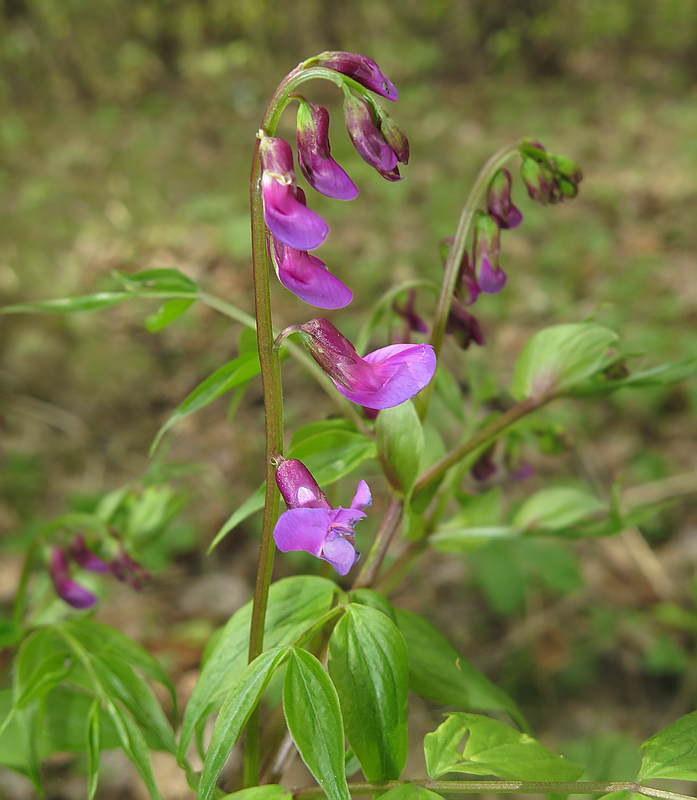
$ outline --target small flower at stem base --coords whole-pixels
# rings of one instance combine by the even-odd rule
[[[283,552],[303,550],[330,563],[339,574],[346,575],[361,555],[356,551],[353,530],[356,522],[366,516],[363,509],[372,504],[371,492],[365,481],[360,481],[355,495],[348,510],[341,507],[334,509],[327,503],[326,498],[309,471],[300,461],[294,459],[280,460],[276,476],[277,484],[289,507],[279,518],[274,529],[274,539],[278,548]]]
[[[328,136],[329,114],[326,108],[302,99],[296,115],[298,162],[304,176],[313,188],[322,194],[336,199],[351,200],[357,196],[358,190],[349,176],[337,162],[330,156],[330,145]]]
[[[436,357],[432,346],[423,344],[401,344],[385,347],[368,354],[362,358],[357,354],[353,345],[327,319],[317,318],[296,328],[303,334],[304,341],[311,355],[330,377],[341,394],[351,401],[368,408],[381,409],[397,406],[423,389],[432,380],[436,367]]]
[[[97,598],[94,594],[71,578],[68,561],[65,552],[59,547],[53,547],[50,552],[49,573],[56,593],[60,598],[73,607],[79,609],[86,609],[96,604]]]
[[[482,292],[494,295],[503,289],[507,281],[507,276],[499,265],[500,239],[500,229],[495,219],[489,215],[479,212],[476,219],[474,241],[474,270],[478,286]]]
[[[364,87],[387,99],[394,101],[398,100],[398,91],[392,83],[381,71],[375,61],[365,56],[355,53],[336,51],[327,51],[306,62],[307,66],[314,64],[339,72],[351,78]]]

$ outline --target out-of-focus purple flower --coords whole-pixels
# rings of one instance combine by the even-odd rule
[[[522,221],[523,217],[521,211],[511,202],[511,190],[512,180],[510,172],[506,169],[500,169],[494,177],[487,191],[487,209],[490,216],[494,217],[501,229],[512,229],[518,226]]]
[[[110,571],[110,565],[86,547],[85,538],[79,533],[72,541],[70,545],[70,553],[75,562],[82,568],[94,572],[105,573]]]
[[[424,344],[401,344],[385,347],[368,354],[362,358],[357,354],[353,345],[326,319],[316,318],[298,327],[311,354],[333,381],[339,392],[348,399],[367,408],[382,409],[396,406],[415,395],[432,380],[436,366],[436,357],[432,346]]]
[[[486,343],[479,324],[476,318],[459,304],[457,300],[453,300],[446,323],[446,333],[451,334],[459,347],[465,350],[474,342],[482,347]]]
[[[261,134],[260,143],[260,154],[262,169],[262,192],[266,224],[273,235],[285,244],[298,250],[305,251],[314,249],[322,243],[328,234],[329,228],[322,218],[306,206],[304,195],[296,185],[291,147],[285,140]]]
[[[281,461],[276,476],[278,486],[290,508],[279,517],[274,530],[274,537],[277,547],[283,552],[303,550],[330,563],[339,574],[346,575],[361,555],[355,550],[354,529],[356,522],[366,516],[363,509],[372,503],[371,491],[365,481],[360,481],[355,495],[348,510],[341,507],[334,509],[327,503],[326,498],[307,468],[300,462],[294,459]]]
[[[455,286],[454,294],[464,305],[470,305],[474,303],[481,291],[476,279],[475,273],[470,261],[469,256],[466,250],[462,257]],[[445,266],[449,253],[454,241],[454,236],[444,238],[440,242],[440,253],[443,266]]]
[[[365,56],[359,54],[339,51],[327,51],[305,63],[309,66],[313,63],[341,73],[351,78],[361,85],[381,96],[393,101],[398,100],[398,91],[392,83],[381,71],[375,61]]]
[[[395,300],[391,308],[403,319],[405,323],[401,341],[407,343],[411,342],[410,335],[413,332],[424,334],[428,334],[428,328],[425,322],[417,313],[415,308],[416,290],[412,288],[408,294],[404,306],[400,306]]]
[[[583,176],[581,169],[571,159],[547,153],[543,145],[538,142],[526,141],[521,148],[522,163],[521,168],[521,176],[527,188],[529,196],[543,205],[554,204],[576,197],[578,191],[578,186]]]
[[[489,215],[479,212],[475,223],[474,246],[474,271],[479,289],[485,293],[496,294],[503,289],[508,278],[499,265],[500,237],[500,229],[495,219]]]
[[[51,548],[49,567],[49,573],[55,590],[58,596],[71,606],[78,609],[85,609],[94,605],[97,601],[96,596],[91,592],[71,578],[68,561],[65,552],[58,546]]]
[[[329,121],[329,114],[326,108],[302,99],[296,117],[298,161],[302,173],[313,188],[326,196],[343,200],[351,200],[357,196],[358,190],[352,180],[339,164],[331,157],[328,133]]]
[[[280,283],[305,302],[320,308],[335,309],[344,307],[352,301],[352,291],[329,271],[323,261],[305,251],[301,251],[283,244],[280,240],[272,236],[270,243],[271,253]]]
[[[120,581],[128,585],[135,590],[140,590],[142,586],[142,581],[148,579],[151,575],[141,565],[127,554],[121,545],[119,551],[110,564],[110,569],[113,575]]]
[[[371,109],[367,102],[346,91],[344,103],[344,112],[347,129],[350,137],[358,153],[365,161],[376,169],[378,173],[388,180],[397,181],[401,179],[397,165],[398,159],[397,155],[385,138],[375,120]]]
[[[495,447],[491,445],[477,460],[471,470],[471,474],[474,480],[482,482],[492,478],[499,469],[493,459]]]

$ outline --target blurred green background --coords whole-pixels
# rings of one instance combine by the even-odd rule
[[[697,356],[697,0],[356,0],[297,0],[292,5],[262,0],[2,0],[0,15],[0,303],[7,305],[111,288],[110,271],[173,266],[246,311],[252,310],[247,181],[255,134],[267,101],[280,78],[300,61],[327,48],[360,52],[373,57],[401,90],[398,104],[382,103],[410,138],[413,157],[400,184],[386,184],[352,149],[341,118],[340,97],[332,85],[309,85],[307,95],[330,109],[332,151],[361,189],[350,205],[309,194],[309,202],[332,226],[320,256],[354,290],[354,304],[328,317],[354,337],[376,296],[398,280],[421,277],[440,280],[438,241],[454,232],[460,209],[480,166],[499,146],[527,135],[580,163],[586,174],[577,200],[545,209],[531,203],[518,180],[513,194],[525,217],[521,228],[503,234],[501,262],[510,277],[505,292],[476,302],[488,346],[447,355],[464,385],[471,370],[493,365],[501,388],[507,387],[515,358],[528,336],[542,325],[592,318],[617,330],[628,349],[645,354],[639,364]],[[0,316],[0,532],[8,541],[0,603],[10,599],[23,542],[42,521],[69,508],[90,508],[105,491],[182,461],[202,466],[184,480],[191,494],[186,521],[173,535],[180,562],[153,590],[148,612],[133,604],[135,634],[146,640],[159,625],[177,625],[192,612],[163,602],[163,593],[219,570],[248,586],[255,550],[253,522],[206,560],[202,553],[226,517],[258,484],[262,473],[260,388],[252,386],[230,424],[223,399],[181,424],[153,468],[147,450],[158,428],[189,391],[235,353],[238,329],[208,309],[195,306],[178,322],[153,336],[142,322],[157,307],[144,301],[81,316]],[[430,615],[478,664],[530,706],[553,707],[563,696],[570,732],[607,727],[649,735],[663,715],[692,709],[697,675],[694,657],[695,506],[688,498],[641,530],[649,542],[579,543],[572,566],[556,552],[484,555],[466,565],[432,554],[398,601]],[[674,387],[557,408],[548,417],[566,428],[564,455],[540,459],[530,491],[565,469],[603,493],[619,475],[630,486],[697,469],[697,381]],[[285,373],[288,430],[333,409],[291,363]],[[313,313],[277,284],[273,287],[278,325],[302,322]],[[195,605],[194,615],[216,625],[228,612]],[[582,704],[594,694],[605,710],[590,721]],[[287,112],[280,133],[293,138],[292,115]],[[200,643],[188,628],[182,635],[196,653]]]

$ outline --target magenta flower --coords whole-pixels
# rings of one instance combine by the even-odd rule
[[[140,590],[142,587],[142,581],[150,577],[150,573],[146,570],[141,565],[125,552],[122,545],[119,545],[119,552],[110,563],[110,570],[115,577],[121,582],[125,583],[135,590]]]
[[[474,246],[474,269],[478,286],[481,291],[490,294],[495,294],[501,291],[505,285],[508,278],[499,265],[500,237],[500,229],[495,219],[489,215],[479,212],[475,223]]]
[[[371,491],[365,481],[360,481],[355,495],[348,510],[341,507],[334,509],[327,503],[326,498],[309,471],[301,462],[295,459],[285,460],[277,456],[279,463],[276,476],[277,484],[288,506],[288,510],[281,515],[274,529],[274,537],[277,547],[283,552],[303,550],[330,563],[340,575],[346,575],[360,557],[355,548],[354,529],[356,522],[366,516],[363,509],[372,503]]]
[[[68,561],[65,552],[59,547],[53,547],[50,554],[49,573],[55,590],[58,596],[71,606],[78,609],[85,609],[91,607],[98,601],[94,594],[71,578]]]
[[[301,251],[312,250],[319,246],[327,236],[329,229],[325,221],[306,206],[304,194],[296,185],[292,150],[289,144],[283,140],[261,134],[260,145],[260,154],[262,169],[262,191],[266,224],[273,235],[285,244]]]
[[[352,301],[352,291],[329,271],[323,261],[305,251],[301,251],[284,244],[272,235],[270,243],[270,250],[280,283],[305,302],[320,308],[333,309],[342,308]]]
[[[397,166],[398,156],[381,131],[378,122],[374,119],[373,112],[367,102],[345,91],[344,109],[345,121],[349,135],[360,156],[386,179],[392,181],[399,181],[401,177]]]
[[[302,99],[297,114],[297,139],[298,163],[305,178],[317,191],[329,197],[344,200],[351,200],[357,196],[358,190],[349,176],[337,162],[330,156],[330,145],[328,136],[329,114],[326,108]]]
[[[302,333],[306,346],[313,357],[330,377],[341,394],[353,402],[371,409],[382,409],[396,406],[415,395],[432,380],[436,367],[436,357],[432,346],[424,344],[401,344],[385,347],[368,354],[363,359],[358,355],[353,345],[327,319],[317,318],[296,328]]]
[[[493,178],[487,192],[487,211],[497,222],[501,229],[512,229],[519,226],[523,218],[521,211],[511,202],[511,190],[512,180],[510,172],[506,169],[500,169]]]
[[[327,51],[312,59],[306,64],[316,63],[320,66],[337,71],[353,79],[358,83],[379,95],[393,101],[398,100],[398,91],[392,83],[381,71],[375,61],[360,54],[337,51]]]
[[[87,548],[84,537],[80,534],[75,536],[70,545],[70,553],[75,562],[83,569],[94,572],[105,573],[110,571],[110,565],[89,549]]]

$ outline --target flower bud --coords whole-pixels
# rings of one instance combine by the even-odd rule
[[[413,332],[424,334],[428,334],[428,328],[423,320],[417,313],[415,308],[416,290],[412,288],[409,292],[404,306],[398,305],[396,300],[392,303],[392,308],[395,313],[403,319],[405,323],[404,330],[401,340],[403,342],[410,342],[410,334]]]
[[[73,540],[70,545],[70,553],[75,562],[83,569],[90,571],[105,573],[110,571],[109,564],[103,560],[87,548],[84,537],[79,533]]]
[[[366,102],[345,91],[344,108],[345,121],[349,135],[360,156],[386,179],[392,181],[401,180],[397,165],[398,157],[381,132],[374,119],[372,110]]]
[[[59,547],[52,547],[50,553],[49,572],[56,594],[67,603],[76,609],[85,609],[94,605],[97,601],[96,596],[91,592],[71,578],[68,561],[65,552]]]
[[[511,190],[512,180],[510,172],[506,169],[500,169],[493,178],[487,192],[487,208],[489,215],[493,216],[501,229],[512,229],[518,226],[522,221],[522,213],[513,204],[511,200]]]
[[[329,197],[345,200],[354,199],[358,193],[356,186],[344,170],[330,155],[330,145],[328,136],[329,114],[326,108],[302,99],[296,117],[297,135],[298,163],[305,178],[317,191]]]
[[[286,503],[288,509],[297,508],[330,508],[325,495],[306,466],[300,461],[296,459],[285,459],[280,456],[276,456],[277,467],[276,472],[276,483]]]
[[[304,65],[309,66],[315,64],[339,72],[351,78],[361,85],[376,93],[392,101],[396,101],[398,97],[398,91],[392,83],[381,71],[375,61],[365,56],[359,54],[339,51],[327,51],[308,61]]]
[[[500,229],[495,219],[489,215],[479,212],[475,223],[474,246],[474,270],[478,286],[484,293],[495,294],[502,290],[508,278],[499,265],[500,237]]]
[[[472,342],[482,346],[486,343],[479,324],[476,318],[462,307],[456,300],[453,300],[447,320],[445,332],[452,335],[458,346],[464,350],[468,348]]]
[[[459,269],[454,291],[454,295],[465,305],[470,305],[475,302],[481,290],[477,283],[476,276],[468,255],[467,250],[463,254]],[[441,240],[439,245],[441,258],[443,266],[445,266],[452,246],[455,238],[451,236]]]
[[[390,116],[380,109],[379,114],[379,129],[388,144],[394,152],[399,162],[404,164],[408,164],[410,153],[409,143],[407,138],[403,132]]]
[[[531,158],[524,157],[521,166],[520,175],[526,186],[530,198],[544,205],[554,204],[560,201],[562,197],[552,171],[545,165],[538,162]]]

